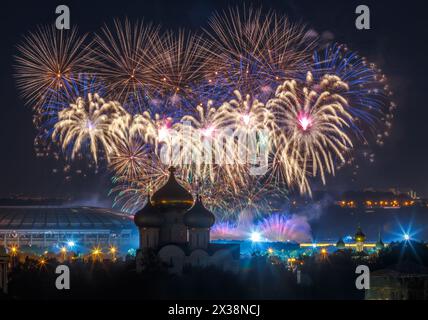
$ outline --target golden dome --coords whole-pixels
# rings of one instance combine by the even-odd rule
[[[193,206],[194,201],[192,196],[190,192],[186,190],[183,186],[179,184],[175,178],[174,171],[175,173],[175,168],[171,167],[169,170],[170,174],[167,182],[159,189],[154,193],[151,199],[153,205],[157,207],[175,207],[183,209],[188,209]]]

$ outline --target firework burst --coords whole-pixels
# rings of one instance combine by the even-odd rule
[[[25,36],[23,42],[18,45],[19,55],[15,56],[16,66],[16,74],[17,84],[22,93],[23,98],[37,110],[53,95],[55,96],[58,91],[67,89],[70,83],[77,80],[88,54],[88,48],[85,44],[85,40],[86,36],[79,36],[76,28],[69,30],[59,30],[52,26],[41,26],[35,31]]]
[[[350,50],[344,45],[334,44],[319,52],[315,50],[312,71],[315,81],[320,79],[326,74],[335,75],[348,85],[348,90],[342,94],[348,101],[347,111],[354,117],[353,128],[358,137],[365,142],[369,139],[368,133],[374,134],[377,143],[382,144],[383,138],[388,136],[392,125],[393,113],[396,107],[395,103],[389,100],[393,94],[387,82],[387,78],[376,65],[367,61],[367,59]]]
[[[91,67],[104,83],[111,97],[125,105],[131,102],[136,102],[138,105],[143,103],[142,99],[150,94],[153,89],[153,81],[154,77],[153,68],[157,63],[157,59],[155,49],[159,42],[158,27],[151,24],[145,24],[144,21],[133,24],[128,20],[123,23],[119,20],[115,20],[113,28],[104,27],[101,33],[95,36],[95,43],[93,53],[89,62]]]
[[[285,17],[279,16],[273,12],[265,13],[261,10],[250,9],[242,11],[237,8],[221,13],[216,13],[209,22],[211,29],[207,32],[215,48],[212,52],[217,63],[213,63],[213,72],[217,72],[228,80],[234,83],[234,87],[243,91],[270,95],[274,93],[276,85],[291,77],[296,75],[310,58],[314,47],[314,42],[306,36],[305,27],[297,24],[293,24]]]
[[[353,118],[346,110],[347,102],[340,93],[347,90],[348,86],[336,76],[325,75],[319,83],[313,83],[312,73],[307,74],[306,84],[302,87],[295,80],[287,81],[276,90],[276,98],[269,101],[269,107],[275,116],[276,128],[276,133],[286,145],[280,151],[286,157],[301,165],[303,174],[310,170],[313,176],[320,174],[322,180],[325,184],[325,171],[334,175],[335,165],[335,159],[345,162],[345,153],[352,148],[352,143],[345,129],[350,127]]]
[[[82,155],[89,154],[97,170],[103,156],[113,177],[115,204],[132,213],[146,201],[147,194],[159,188],[167,179],[169,166],[175,166],[178,180],[193,193],[202,195],[206,204],[219,219],[246,216],[256,218],[279,210],[288,190],[295,187],[302,193],[311,193],[310,181],[319,176],[324,184],[327,176],[354,157],[352,153],[362,140],[365,154],[369,143],[366,132],[371,132],[380,145],[389,134],[395,103],[388,103],[392,93],[386,82],[386,78],[376,66],[342,46],[333,45],[323,50],[316,51],[317,39],[308,35],[304,26],[292,23],[284,16],[252,9],[246,10],[232,9],[211,18],[209,30],[202,36],[182,31],[161,33],[158,27],[147,23],[115,20],[112,28],[105,27],[97,34],[90,48],[85,45],[85,36],[79,37],[75,29],[61,31],[48,27],[29,34],[18,48],[20,52],[16,59],[16,77],[23,96],[35,108],[35,124],[38,128],[37,149],[41,155],[51,152],[50,138],[69,159],[87,159]],[[286,218],[277,217],[259,224],[274,239],[284,239],[295,231]]]
[[[99,146],[101,147],[107,157],[114,151],[113,145],[109,136],[111,130],[110,126],[114,118],[125,115],[126,111],[116,102],[107,102],[98,95],[88,94],[87,99],[79,97],[76,102],[71,104],[70,107],[59,112],[58,117],[58,121],[55,125],[52,135],[53,140],[60,143],[64,151],[71,150],[71,159],[74,159],[77,153],[88,143],[93,160],[97,163],[98,158]]]

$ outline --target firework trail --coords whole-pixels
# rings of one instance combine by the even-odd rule
[[[112,153],[114,144],[111,143],[109,135],[111,131],[110,127],[114,118],[126,114],[126,111],[116,102],[107,102],[98,95],[88,94],[87,101],[83,98],[79,97],[76,102],[71,104],[70,107],[59,112],[58,117],[58,121],[55,125],[52,137],[54,142],[58,141],[65,152],[71,149],[71,159],[74,159],[77,153],[88,143],[93,160],[97,163],[99,148],[99,144],[107,157]]]
[[[335,167],[335,158],[345,163],[345,155],[352,147],[352,143],[346,131],[352,121],[352,117],[346,110],[347,102],[340,93],[347,90],[348,86],[336,76],[325,75],[319,83],[314,83],[312,75],[309,71],[304,86],[300,85],[294,80],[284,82],[276,91],[276,98],[269,101],[269,107],[275,115],[276,129],[276,136],[283,136],[286,143],[285,147],[281,150],[285,155],[301,165],[303,174],[309,170],[314,178],[318,173],[325,184],[325,171],[334,175]]]
[[[39,26],[36,31],[25,36],[21,44],[17,46],[19,53],[15,58],[16,79],[18,88],[21,90],[23,98],[26,100],[27,104],[32,105],[36,112],[42,107],[43,103],[49,100],[57,91],[66,89],[72,81],[76,81],[83,67],[88,54],[88,48],[85,44],[86,35],[79,36],[76,28],[69,30],[59,30],[52,26]]]
[[[266,13],[259,9],[240,10],[236,8],[222,13],[216,13],[209,22],[211,29],[207,33],[213,44],[213,71],[221,75],[236,88],[246,93],[260,93],[268,96],[274,93],[276,85],[300,72],[312,55],[315,43],[306,37],[305,27],[297,24],[292,24],[286,17],[280,16],[271,11]]]
[[[348,103],[347,111],[354,117],[353,128],[358,137],[366,141],[368,132],[375,135],[378,144],[382,144],[383,138],[388,136],[392,125],[393,112],[396,108],[395,103],[389,100],[393,94],[387,82],[387,78],[376,65],[367,61],[367,59],[350,50],[344,45],[334,44],[319,52],[314,52],[312,71],[315,80],[319,80],[326,74],[336,75],[348,85],[348,90],[342,94],[347,99]]]
[[[217,223],[212,227],[210,235],[213,240],[246,240],[250,239],[252,232],[257,232],[264,241],[273,242],[284,242],[288,241],[303,242],[312,240],[311,233],[311,228],[306,218],[295,215],[277,214],[273,214],[255,223],[243,223],[238,220],[236,223],[224,222]]]
[[[161,37],[160,44],[157,48],[158,63],[154,65],[155,72],[157,76],[154,80],[158,86],[162,88],[161,90],[171,91],[173,93],[186,92],[190,85],[199,81],[203,78],[207,66],[206,51],[202,48],[206,48],[207,44],[206,40],[199,36],[181,30],[176,34],[170,31],[165,32]]]
[[[291,241],[302,242],[311,241],[311,228],[306,218],[300,216],[294,215],[290,216],[278,214],[274,214],[264,219],[258,224],[257,230],[260,230],[262,237],[268,239],[269,241],[280,242]]]
[[[159,45],[159,28],[149,23],[145,25],[144,21],[133,24],[128,20],[123,23],[119,20],[115,20],[113,29],[105,26],[100,34],[96,34],[93,52],[88,61],[90,67],[99,77],[103,81],[110,98],[118,101],[126,106],[130,101],[139,104],[143,104],[142,98],[149,95],[153,89],[153,80],[155,76],[153,72],[153,66],[157,64],[157,57],[155,48]]]
[[[162,186],[167,180],[169,175],[167,165],[163,164],[159,157],[152,151],[146,147],[138,145],[139,151],[137,156],[137,160],[130,161],[126,154],[119,159],[111,162],[111,167],[115,175],[113,178],[114,187],[110,190],[110,195],[114,195],[114,206],[120,206],[124,212],[133,213],[140,209],[147,199],[148,194],[152,193]],[[132,175],[129,174],[129,166],[138,161],[138,167]],[[180,177],[177,177],[180,182],[188,187]],[[120,175],[121,171],[125,171],[123,175]]]

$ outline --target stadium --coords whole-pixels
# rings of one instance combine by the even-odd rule
[[[124,252],[137,247],[138,241],[138,232],[131,217],[109,209],[90,207],[37,206],[0,206],[0,245],[8,248],[17,247],[34,252],[56,252],[63,248],[67,248],[77,253],[85,253],[95,247],[105,248],[113,246]]]

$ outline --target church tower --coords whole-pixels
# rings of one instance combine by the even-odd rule
[[[364,243],[366,239],[366,237],[364,233],[362,231],[361,226],[358,226],[358,227],[357,231],[355,235],[356,251],[359,252],[363,252],[364,250]]]
[[[187,241],[187,232],[186,227],[183,222],[185,212],[192,206],[194,201],[191,193],[178,183],[174,175],[175,169],[171,166],[168,180],[163,186],[154,193],[151,199],[153,205],[157,210],[163,221],[159,234],[159,244],[160,246],[168,244],[185,244]]]

